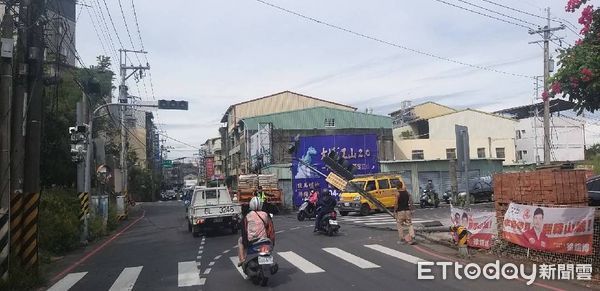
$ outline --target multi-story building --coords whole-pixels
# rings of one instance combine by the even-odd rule
[[[572,113],[575,104],[564,100],[556,99],[550,101],[550,134],[551,148],[550,157],[552,162],[579,161],[585,159],[585,121],[581,119],[572,117],[563,113]],[[538,164],[544,162],[544,139],[543,116],[543,102],[531,105],[523,106],[505,109],[495,113],[517,119],[518,123],[515,130],[516,162],[524,164]]]
[[[220,136],[215,138],[208,139],[205,143],[201,145],[199,166],[200,170],[200,179],[208,181],[215,180],[224,180],[223,170],[221,140]]]
[[[222,143],[224,170],[226,176],[231,177],[246,173],[251,161],[245,154],[247,150],[245,147],[249,138],[247,130],[252,128],[244,126],[243,119],[263,115],[296,110],[317,107],[324,107],[350,111],[356,111],[354,107],[333,102],[288,91],[282,92],[239,103],[229,106],[224,115],[221,121],[224,125],[220,130]]]
[[[516,164],[515,139],[515,131],[518,121],[513,119],[472,109],[456,110],[433,102],[429,102],[412,107],[406,107],[390,114],[394,122],[394,145],[395,160],[443,160],[456,158],[456,145],[455,124],[468,127],[470,151],[469,155],[471,159],[485,159],[490,158],[503,159],[505,164]]]

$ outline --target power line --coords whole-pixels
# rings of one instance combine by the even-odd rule
[[[458,1],[467,4],[492,13],[500,15],[504,17],[518,21],[524,23],[535,26],[537,26],[537,24],[523,20],[519,18],[514,17],[491,9],[485,8],[487,7],[480,6],[464,0],[456,0]]]
[[[534,17],[541,19],[546,19],[545,17],[528,12],[511,7],[506,5],[497,3],[493,1],[487,0],[480,0],[503,8],[511,10],[517,12]]]
[[[433,0],[450,6],[457,8],[473,13],[486,17],[493,19],[510,24],[524,28],[529,29],[531,29],[531,27],[527,26],[514,22],[510,21],[497,17],[484,13],[468,8],[452,3],[442,0]]]
[[[436,55],[435,54],[415,49],[402,45],[383,40],[378,38],[361,33],[342,27],[308,16],[302,14],[277,5],[261,0],[254,0],[260,3],[299,17],[322,25],[367,39],[384,44],[429,57],[477,69],[484,70],[501,74],[531,79],[534,77],[530,76],[508,72],[472,64],[449,58]]]

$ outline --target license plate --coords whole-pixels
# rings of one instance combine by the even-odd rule
[[[346,203],[348,202],[344,203],[344,206],[349,207],[350,205],[350,203]]]
[[[268,265],[273,264],[273,257],[271,256],[260,256],[259,255],[258,260],[259,265]]]
[[[215,222],[221,222],[224,220],[221,218],[216,218],[212,221]]]
[[[332,225],[338,225],[338,222],[335,220],[329,220],[329,224]]]

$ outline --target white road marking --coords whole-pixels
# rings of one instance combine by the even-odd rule
[[[369,216],[351,217],[341,217],[340,220],[349,221],[353,221],[370,220],[389,219],[393,219],[391,216],[387,215],[383,216]]]
[[[219,260],[220,259],[222,255],[217,255],[214,259],[214,261]]]
[[[342,250],[338,248],[323,248],[324,251],[329,253],[348,262],[357,266],[363,269],[374,268],[379,268],[380,266],[347,252]]]
[[[207,268],[204,272],[205,275],[207,275],[211,272],[212,268]]]
[[[302,257],[298,255],[292,251],[287,251],[289,252],[279,252],[278,254],[290,263],[295,266],[301,270],[305,273],[316,273],[325,272],[324,270],[308,261]]]
[[[204,285],[206,278],[200,278],[198,273],[198,269],[195,261],[189,261],[187,262],[178,262],[178,287],[184,287],[191,286]]]
[[[301,228],[299,227],[295,227],[293,228],[289,229],[291,230],[296,230]]]
[[[394,221],[379,221],[377,222],[369,222],[364,224],[367,225],[380,225],[391,224],[395,224],[398,222]],[[436,220],[412,220],[412,222],[413,224],[422,223],[432,222]]]
[[[82,272],[78,273],[71,273],[66,276],[52,286],[48,291],[66,291],[70,289],[72,287],[88,273],[89,272]]]
[[[214,261],[211,261],[208,266],[212,267],[215,263]]]
[[[238,267],[239,259],[237,256],[233,256],[235,257],[230,257],[230,259],[234,266],[238,271],[243,278],[243,279],[247,279],[247,277],[244,273],[242,268],[240,267]]]
[[[277,234],[285,232],[285,230],[281,230],[279,231],[274,232]]]
[[[202,256],[197,256],[196,260],[197,258],[197,260],[201,260]]]
[[[378,251],[382,253],[405,261],[414,264],[416,264],[421,261],[426,261],[422,259],[402,252],[376,244],[372,244],[374,245],[365,245],[365,247]]]
[[[132,290],[143,267],[142,265],[137,267],[131,267],[123,269],[119,276],[113,284],[109,290],[109,291],[113,291]]]
[[[227,250],[223,251],[223,254],[225,254],[229,253],[230,250]]]
[[[199,250],[203,250],[204,246],[202,244],[199,248]]]

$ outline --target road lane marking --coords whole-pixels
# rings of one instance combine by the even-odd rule
[[[278,255],[282,257],[290,263],[295,266],[301,270],[305,273],[316,273],[325,272],[324,270],[308,261],[302,257],[298,255],[292,251],[287,251],[289,252],[279,252]]]
[[[207,275],[211,272],[212,268],[207,268],[204,272],[203,274]]]
[[[209,264],[210,267],[211,265],[211,267],[216,263],[213,261],[212,260]]]
[[[230,252],[230,250],[227,250],[223,251],[223,254],[226,254]]]
[[[51,287],[48,291],[66,291],[70,289],[72,287],[88,273],[89,272],[82,272],[78,273],[71,273],[66,276]]]
[[[373,220],[390,219],[394,219],[389,216],[385,215],[387,216],[382,216],[364,217],[350,217],[352,218],[344,217],[340,218],[340,220],[349,221],[356,221],[369,220]]]
[[[238,266],[239,260],[240,259],[236,256],[232,256],[234,257],[230,257],[230,259],[234,266],[238,271],[243,278],[243,279],[247,279],[247,277],[244,273],[242,268]]]
[[[214,261],[219,260],[220,259],[222,255],[217,255],[214,259]]]
[[[279,231],[274,232],[277,234],[285,232],[285,230],[281,230]]]
[[[382,253],[405,261],[413,264],[417,264],[419,262],[424,261],[426,261],[422,259],[402,252],[376,244],[372,244],[374,245],[363,245],[366,247],[377,251]]]
[[[117,291],[132,290],[143,267],[142,265],[137,267],[132,267],[124,268],[120,274],[109,290],[110,291]]]
[[[204,285],[206,278],[199,278],[199,271],[197,267],[196,262],[192,261],[186,262],[178,262],[178,287],[184,287],[191,286]]]
[[[337,257],[357,266],[363,269],[374,268],[379,268],[380,266],[347,252],[338,248],[323,248],[324,251],[329,253]]]

